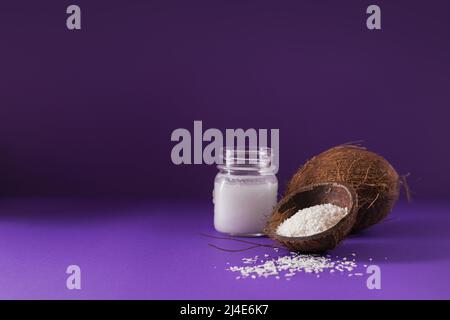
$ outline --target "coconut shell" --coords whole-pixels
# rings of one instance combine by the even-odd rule
[[[328,150],[312,158],[297,171],[288,184],[286,194],[293,193],[307,185],[328,182],[347,183],[355,189],[358,197],[358,210],[357,219],[352,231],[356,231],[371,226],[379,222],[387,216],[392,209],[399,196],[400,180],[397,172],[388,161],[379,155],[369,151],[362,147],[351,145],[341,145]]]
[[[267,225],[266,232],[268,236],[277,241],[291,250],[299,252],[310,253],[315,253],[330,250],[336,247],[350,232],[356,220],[358,202],[356,193],[350,185],[337,183],[321,183],[300,188],[286,196],[277,204],[271,216]],[[338,223],[329,229],[323,232],[309,236],[301,237],[287,237],[278,235],[276,231],[279,225],[284,221],[302,209],[309,207],[329,203],[339,206],[348,208],[348,212]]]

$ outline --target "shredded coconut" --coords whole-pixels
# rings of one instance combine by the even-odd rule
[[[281,236],[292,237],[298,237],[309,236],[320,233],[334,226],[348,213],[348,209],[344,208],[328,203],[305,208],[300,210],[289,218],[282,222],[277,228],[276,233]]]
[[[349,277],[353,275],[352,271],[356,269],[358,266],[357,262],[342,259],[334,260],[331,257],[311,254],[300,254],[292,252],[290,255],[267,259],[262,263],[258,264],[259,257],[246,258],[242,258],[243,266],[232,266],[227,268],[227,270],[240,273],[235,279],[241,279],[248,278],[255,279],[261,277],[267,278],[273,276],[278,280],[282,275],[287,280],[289,280],[299,272],[309,273],[318,275],[320,273],[327,271],[331,273],[338,271],[341,273],[347,273]],[[362,273],[354,273],[358,276],[362,275]]]

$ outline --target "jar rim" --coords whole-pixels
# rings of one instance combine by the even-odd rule
[[[267,172],[267,173],[275,171],[272,149],[270,147],[246,148],[225,147],[220,150],[219,163],[217,167],[221,170],[230,171],[250,171]]]

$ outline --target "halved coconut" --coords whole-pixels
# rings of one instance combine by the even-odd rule
[[[275,208],[269,220],[266,228],[266,232],[269,237],[277,241],[291,250],[299,252],[321,252],[335,248],[337,244],[349,234],[356,221],[357,215],[357,195],[355,191],[349,184],[332,182],[311,185],[301,188],[283,198]],[[347,209],[347,214],[332,227],[320,233],[302,237],[289,237],[278,235],[276,231],[279,225],[284,221],[302,209],[328,203]]]

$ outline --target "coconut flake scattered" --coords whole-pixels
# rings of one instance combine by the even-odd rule
[[[274,258],[269,258],[262,263],[258,263],[260,258],[257,256],[250,258],[243,258],[242,260],[245,265],[241,266],[231,266],[226,269],[233,272],[238,272],[241,279],[251,277],[249,278],[255,279],[260,277],[267,278],[273,276],[278,279],[282,276],[288,280],[300,272],[319,275],[321,273],[325,271],[332,273],[336,271],[347,274],[350,278],[353,274],[352,271],[358,267],[357,262],[341,259],[343,260],[334,260],[330,257],[311,254],[303,254],[291,253],[287,255]]]
[[[317,205],[302,209],[281,223],[278,227],[276,233],[281,236],[290,237],[296,237],[309,236],[320,233],[331,228],[339,222],[348,212],[348,208],[343,208],[329,203]]]

